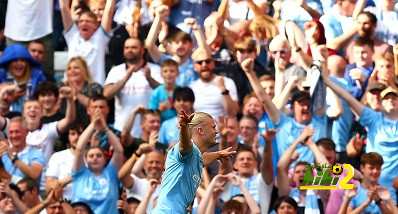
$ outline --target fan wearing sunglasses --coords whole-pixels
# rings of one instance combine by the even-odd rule
[[[292,51],[291,47],[286,39],[282,35],[278,35],[271,40],[269,47],[269,54],[271,57],[274,67],[275,76],[277,76],[279,72],[283,73],[284,81],[283,87],[285,85],[291,76],[298,76],[300,80],[306,76],[306,72],[303,68],[298,65],[292,63],[291,61]],[[296,52],[301,51],[301,49],[297,49]]]
[[[199,79],[191,83],[189,87],[193,90],[195,96],[194,111],[202,111],[208,113],[214,118],[218,118],[219,115],[227,116],[236,116],[239,108],[238,103],[238,98],[236,86],[233,80],[227,77],[219,76],[214,73],[215,64],[210,53],[206,49],[198,48],[192,53],[192,59],[195,61],[194,66],[194,70],[199,74]]]

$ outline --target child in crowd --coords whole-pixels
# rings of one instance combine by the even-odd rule
[[[374,64],[372,59],[374,51],[374,44],[372,40],[363,37],[359,37],[359,38],[355,40],[353,48],[354,56],[354,63],[347,66],[345,70],[345,75],[344,77],[349,83],[352,87],[353,91],[353,96],[358,100],[360,100],[368,84],[368,80],[374,69]]]
[[[387,212],[396,213],[397,208],[391,197],[389,190],[379,185],[378,182],[381,172],[381,167],[383,164],[383,158],[378,154],[374,152],[370,152],[362,155],[361,158],[361,172],[363,173],[363,177],[360,185],[357,186],[357,194],[351,200],[347,209],[347,213],[355,212],[356,213],[385,213]]]
[[[161,68],[161,74],[164,80],[164,84],[159,86],[151,92],[151,95],[148,108],[154,110],[158,109],[161,113],[161,122],[171,118],[175,117],[177,114],[174,108],[173,103],[173,92],[176,87],[176,79],[179,75],[178,66],[177,62],[171,59],[167,59],[162,63]]]

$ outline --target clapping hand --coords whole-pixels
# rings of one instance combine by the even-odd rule
[[[385,188],[380,186],[378,189],[379,195],[382,200],[387,201],[391,200],[391,195],[389,190]]]
[[[315,128],[314,128],[310,125],[307,126],[302,129],[300,136],[297,138],[297,142],[298,141],[302,143],[305,144],[308,139],[312,137],[312,136],[315,132]]]
[[[356,195],[357,195],[358,191],[357,187],[352,188],[354,189],[349,189],[345,191],[345,196],[347,199],[351,199],[352,198]]]

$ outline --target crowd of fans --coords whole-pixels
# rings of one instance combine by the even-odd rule
[[[397,213],[398,169],[398,7],[392,0],[101,0],[0,0],[0,213],[58,213],[133,214],[156,213],[160,208],[153,210],[167,196],[159,194],[168,153],[183,160],[188,151],[180,153],[172,147],[180,142],[179,118],[202,111],[213,117],[217,125],[217,143],[203,154],[204,172],[188,177],[198,184],[196,192],[187,192],[196,198],[184,205],[179,199],[169,206],[180,207],[188,213],[263,213],[328,213]],[[311,164],[341,165],[350,163],[355,169],[349,184],[355,185],[352,189],[317,190],[300,188],[307,173],[314,177],[318,174],[335,177],[327,168],[308,169]],[[54,51],[67,51],[67,66],[61,76],[54,71]],[[236,151],[230,161],[206,161],[205,155],[226,149]],[[194,139],[209,139],[214,134],[198,130]],[[169,189],[177,195],[191,189],[182,185],[177,189]],[[173,182],[173,178],[165,174],[165,182]],[[339,182],[350,172],[345,168]],[[195,161],[203,157],[198,153]]]

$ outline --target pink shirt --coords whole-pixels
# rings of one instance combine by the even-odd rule
[[[325,210],[325,214],[334,214],[338,213],[339,210],[343,201],[343,199],[345,191],[344,189],[337,189],[335,190],[330,190],[330,194],[328,202]],[[338,185],[344,177],[348,174],[348,170],[344,169],[342,174],[338,177],[340,177],[337,185],[338,187]],[[352,179],[346,183],[349,184],[353,184],[356,186],[360,184],[360,182],[356,180]],[[339,165],[343,167],[343,164],[339,163],[336,163]],[[358,172],[356,169],[354,170],[357,172]]]

